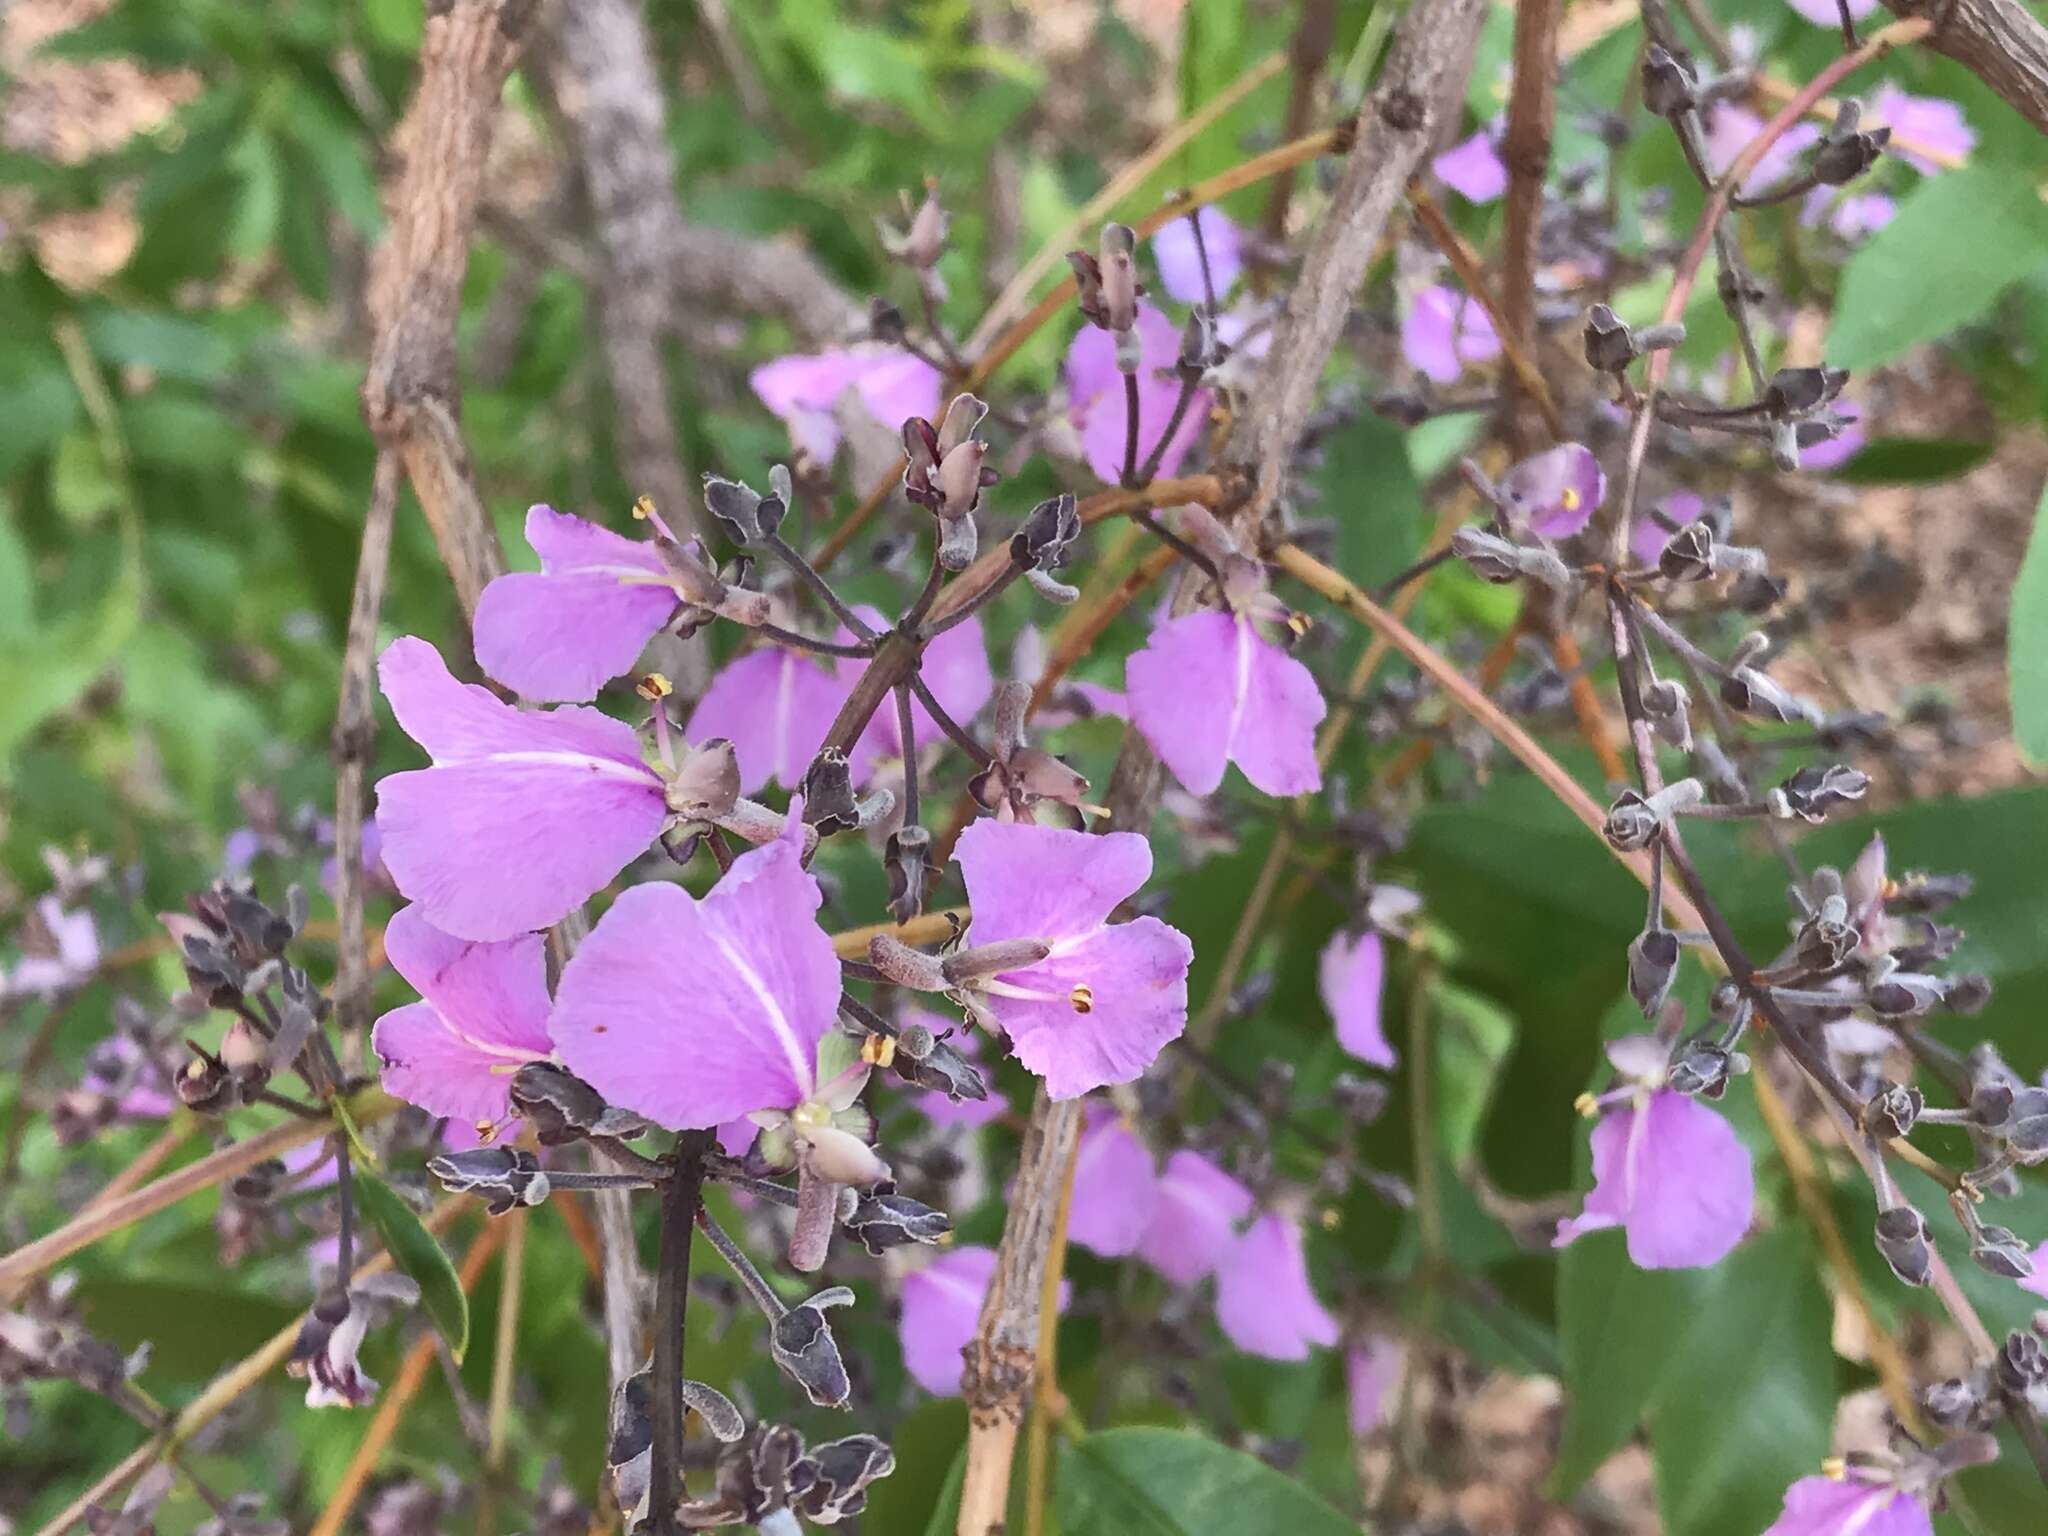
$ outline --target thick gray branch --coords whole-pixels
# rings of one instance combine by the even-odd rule
[[[1965,65],[2039,130],[2048,134],[2048,26],[2019,0],[1885,0],[1888,9],[1902,18],[1927,17],[1936,27],[1924,45]]]
[[[685,223],[677,231],[671,251],[671,271],[677,294],[693,307],[772,315],[784,320],[805,344],[816,346],[843,342],[866,329],[866,313],[809,254],[797,246]]]

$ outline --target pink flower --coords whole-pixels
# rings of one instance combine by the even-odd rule
[[[1853,1475],[1839,1481],[1821,1475],[1798,1479],[1787,1489],[1781,1514],[1763,1536],[1932,1536],[1931,1516],[1925,1503],[1913,1494],[1891,1486],[1864,1481]]]
[[[1787,4],[1802,17],[1816,25],[1838,30],[1840,23],[1840,9],[1837,0],[1786,0]],[[1849,0],[1847,9],[1852,20],[1860,21],[1871,13],[1876,7],[1878,0]]]
[[[811,657],[781,646],[765,645],[741,655],[721,669],[698,702],[683,731],[686,741],[697,748],[713,738],[728,738],[734,746],[740,773],[740,793],[752,796],[772,779],[790,790],[798,787],[848,693],[841,678]]]
[[[1927,150],[1965,162],[1974,149],[1976,138],[1957,103],[1940,97],[1916,97],[1887,81],[1874,92],[1863,118],[1862,128],[1890,127],[1895,137],[1888,149],[1925,176],[1935,174],[1946,167],[1920,151]]]
[[[1405,1349],[1398,1340],[1382,1335],[1373,1335],[1352,1344],[1346,1353],[1346,1376],[1350,1429],[1355,1438],[1369,1434],[1385,1421],[1387,1396],[1400,1381],[1405,1365]]]
[[[1438,178],[1469,202],[1482,204],[1497,200],[1506,190],[1509,175],[1495,146],[1491,130],[1483,128],[1451,149],[1433,158],[1431,169]]]
[[[1122,476],[1127,426],[1127,407],[1123,377],[1116,364],[1117,337],[1110,332],[1088,324],[1076,334],[1064,365],[1070,423],[1080,432],[1084,456],[1094,474],[1107,484],[1116,485]],[[1140,346],[1138,371],[1139,429],[1136,467],[1141,467],[1164,433],[1181,391],[1174,370],[1179,354],[1178,332],[1164,314],[1151,305],[1139,304],[1135,327]],[[1198,438],[1209,409],[1210,395],[1198,390],[1156,469],[1160,478],[1174,475]]]
[[[998,1255],[993,1248],[966,1244],[947,1251],[902,1280],[899,1338],[907,1371],[922,1389],[941,1397],[961,1394],[962,1354],[975,1335],[984,1298],[995,1273]],[[1064,1311],[1072,1290],[1069,1282],[1061,1281],[1058,1307]]]
[[[587,707],[523,713],[483,688],[454,680],[434,647],[412,636],[395,640],[379,660],[380,685],[401,727],[430,754],[431,768],[388,775],[379,783],[377,813],[386,864],[399,888],[435,927],[463,939],[497,940],[547,926],[603,887],[657,837],[667,815],[663,778],[642,760],[637,736],[630,727]]]
[[[1610,1096],[1611,1104],[1591,1134],[1594,1185],[1579,1216],[1560,1223],[1554,1245],[1561,1248],[1589,1231],[1624,1226],[1630,1260],[1644,1269],[1707,1267],[1719,1262],[1744,1237],[1751,1220],[1754,1186],[1750,1156],[1724,1118],[1694,1099],[1660,1086],[1664,1076],[1664,1047],[1651,1036],[1633,1036],[1610,1043],[1607,1053],[1628,1081]]]
[[[1566,442],[1517,462],[1502,477],[1497,487],[1502,502],[1515,522],[1548,539],[1564,539],[1583,529],[1604,499],[1608,482],[1594,452],[1577,442]]]
[[[386,954],[393,966],[423,1000],[385,1013],[373,1027],[372,1044],[382,1064],[386,1089],[433,1114],[464,1122],[501,1122],[511,1115],[509,1095],[512,1069],[551,1054],[544,940],[536,933],[501,942],[473,942],[451,937],[432,926],[417,906],[405,906],[393,916],[385,931]]]
[[[1224,1335],[1239,1349],[1275,1360],[1306,1360],[1311,1346],[1330,1346],[1339,1340],[1338,1324],[1316,1297],[1311,1286],[1301,1230],[1297,1222],[1277,1212],[1269,1212],[1255,1220],[1224,1257],[1218,1269],[1217,1316]]]
[[[87,908],[66,911],[56,894],[39,897],[36,906],[37,917],[50,945],[50,952],[25,954],[10,973],[0,973],[0,996],[33,996],[47,999],[85,983],[98,968],[101,954],[95,919]]]
[[[1723,101],[1713,104],[1708,117],[1705,151],[1709,169],[1717,176],[1727,171],[1741,152],[1763,129],[1764,121],[1746,109]],[[1820,140],[1823,130],[1811,123],[1802,122],[1788,130],[1766,150],[1739,189],[1746,195],[1758,195],[1789,175],[1810,147]],[[1833,0],[1824,0],[1831,8]]]
[[[2048,1299],[2048,1242],[2044,1242],[2031,1253],[2032,1274],[2016,1282],[2023,1289]]]
[[[685,739],[697,747],[718,736],[732,741],[741,771],[740,793],[751,796],[771,780],[796,789],[867,663],[849,659],[830,671],[810,657],[782,647],[764,646],[732,660],[714,679],[685,726]],[[994,684],[979,618],[971,618],[933,639],[926,649],[921,674],[943,709],[961,724],[971,720],[991,695]],[[855,783],[866,781],[878,761],[902,755],[894,702],[891,698],[875,713],[848,758]],[[913,701],[913,734],[920,749],[944,733],[921,702]],[[878,631],[890,628],[878,610],[862,606],[855,610]],[[836,638],[850,642],[852,635],[841,629]]]
[[[1439,384],[1455,383],[1467,364],[1486,362],[1498,356],[1502,348],[1483,307],[1446,286],[1435,285],[1418,292],[1402,323],[1400,337],[1403,355],[1413,367]]]
[[[541,572],[513,572],[491,581],[479,599],[473,627],[476,660],[491,677],[529,699],[551,702],[591,700],[604,683],[633,669],[648,641],[670,621],[681,603],[659,550],[647,540],[629,538],[586,520],[539,504],[528,510],[526,538],[543,562]]]
[[[1236,1243],[1238,1224],[1252,1211],[1252,1193],[1201,1153],[1183,1148],[1168,1158],[1156,1185],[1157,1197],[1138,1244],[1138,1255],[1176,1286],[1191,1287],[1213,1272]]]
[[[1825,471],[1837,468],[1855,456],[1867,440],[1860,425],[1854,421],[1842,426],[1835,437],[1804,446],[1800,451],[1800,467],[1809,470]]]
[[[1039,825],[981,819],[969,826],[956,843],[955,856],[973,912],[971,939],[977,947],[1014,939],[1039,940],[1051,948],[1045,960],[984,982],[988,1012],[1008,1034],[1017,1057],[1058,1100],[1137,1078],[1185,1027],[1191,944],[1181,932],[1150,916],[1113,926],[1109,920],[1116,907],[1140,888],[1151,873],[1152,855],[1146,839],[1134,833],[1087,834]]]
[[[1884,227],[1897,214],[1894,198],[1880,192],[1847,192],[1839,188],[1820,186],[1808,193],[1802,205],[1801,223],[1812,228],[1824,219],[1839,237],[1853,241]]]
[[[1197,305],[1206,301],[1200,256],[1191,219],[1181,216],[1163,227],[1151,238],[1151,248],[1166,294],[1183,304]],[[1214,296],[1219,302],[1237,282],[1243,271],[1242,233],[1236,224],[1215,207],[1203,207],[1197,214]]]
[[[1234,762],[1257,789],[1275,796],[1314,792],[1321,784],[1313,736],[1327,709],[1314,678],[1304,665],[1259,633],[1249,611],[1206,611],[1170,619],[1154,628],[1144,647],[1126,660],[1126,688],[1132,720],[1179,782],[1194,795],[1210,795],[1221,785],[1227,763]]]
[[[832,459],[841,437],[835,409],[850,390],[874,421],[894,434],[908,418],[933,418],[940,404],[941,379],[938,370],[901,348],[873,342],[816,354],[783,356],[754,370],[749,382],[760,401],[787,424],[793,445],[822,463]]]
[[[1068,1230],[1070,1240],[1105,1257],[1123,1257],[1136,1251],[1152,1218],[1159,1196],[1159,1182],[1151,1153],[1120,1115],[1106,1110],[1092,1115],[1077,1144]]]
[[[1397,1055],[1385,1036],[1381,1021],[1381,997],[1384,979],[1384,943],[1379,933],[1369,930],[1355,937],[1340,930],[1321,953],[1318,974],[1320,996],[1335,1022],[1338,1042],[1349,1054],[1389,1071],[1396,1065]]]
[[[841,991],[840,967],[831,939],[815,920],[823,895],[799,857],[800,818],[792,814],[786,836],[742,855],[701,901],[674,883],[634,885],[616,900],[564,969],[550,1027],[562,1062],[607,1099],[672,1129],[713,1129],[753,1114],[793,1122],[795,1133],[837,1164],[822,1171],[838,1182],[871,1182],[879,1165],[857,1137],[830,1124],[833,1116],[849,1109],[867,1075],[863,1069],[821,1085],[816,1070],[819,1043],[833,1029]]]

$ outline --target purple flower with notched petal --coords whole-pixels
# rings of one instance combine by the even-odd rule
[[[1327,710],[1313,676],[1303,664],[1259,633],[1249,612],[1204,611],[1169,620],[1154,628],[1144,648],[1126,660],[1126,690],[1133,722],[1178,781],[1194,795],[1210,795],[1221,785],[1227,763],[1235,762],[1254,787],[1275,796],[1314,792],[1322,782],[1314,748],[1314,732]]]
[[[47,951],[25,954],[11,972],[0,973],[0,996],[35,996],[46,1000],[85,983],[99,967],[101,953],[95,918],[85,907],[67,911],[55,893],[37,899],[36,916],[49,946]]]
[[[1590,1231],[1624,1226],[1630,1260],[1643,1269],[1707,1267],[1719,1262],[1745,1235],[1753,1213],[1754,1181],[1750,1156],[1725,1119],[1697,1100],[1662,1087],[1664,1047],[1647,1035],[1611,1042],[1608,1055],[1633,1080],[1618,1090],[1590,1136],[1595,1184],[1578,1216],[1560,1223],[1553,1245],[1561,1247]]]
[[[1512,521],[1548,539],[1565,539],[1583,529],[1604,499],[1607,486],[1605,474],[1593,452],[1582,444],[1568,441],[1516,463],[1502,477],[1496,489]]]
[[[633,669],[650,639],[672,619],[680,602],[660,553],[651,542],[627,537],[579,517],[538,504],[529,510],[525,535],[543,564],[540,572],[515,572],[493,579],[479,598],[473,628],[477,662],[491,677],[529,699],[548,702],[590,700],[604,683]]]
[[[1159,1196],[1159,1181],[1152,1154],[1120,1115],[1104,1109],[1092,1115],[1076,1147],[1068,1230],[1070,1240],[1105,1257],[1123,1257],[1137,1250],[1155,1209]]]
[[[1482,306],[1451,288],[1438,284],[1419,291],[1401,325],[1400,339],[1403,354],[1410,365],[1440,385],[1455,382],[1468,364],[1486,362],[1500,355],[1500,342]]]
[[[1396,1065],[1397,1055],[1385,1035],[1381,1020],[1381,1002],[1384,980],[1384,944],[1380,934],[1370,930],[1355,936],[1339,930],[1322,952],[1318,969],[1319,991],[1325,1007],[1333,1017],[1339,1043],[1349,1054],[1389,1071]]]
[[[610,1101],[673,1129],[710,1129],[759,1111],[793,1111],[820,1091],[815,1069],[818,1043],[834,1025],[841,988],[840,968],[831,939],[815,921],[823,894],[801,862],[793,815],[790,834],[740,856],[705,897],[696,899],[680,886],[666,883],[633,886],[615,901],[563,970],[550,1029],[562,1062]]]
[[[1973,153],[1976,137],[1957,103],[1941,97],[1916,97],[1887,81],[1874,92],[1863,116],[1862,128],[1890,127],[1894,136],[1887,148],[1925,176],[1936,174],[1948,167],[1929,156],[1928,151],[1962,163]]]
[[[907,1371],[923,1390],[939,1396],[956,1396],[961,1393],[962,1353],[975,1336],[982,1305],[999,1260],[995,1249],[979,1245],[963,1245],[944,1252],[902,1280],[899,1338]],[[1058,1307],[1064,1311],[1071,1293],[1071,1283],[1061,1280]]]
[[[740,773],[740,793],[751,796],[772,780],[794,790],[800,783],[848,693],[844,680],[811,657],[785,647],[766,644],[730,661],[712,680],[684,727],[685,740],[695,747],[720,736],[733,742]]]
[[[1191,944],[1181,932],[1150,915],[1113,926],[1109,920],[1117,906],[1140,888],[1151,873],[1152,851],[1143,836],[1123,832],[1094,836],[1059,828],[982,819],[966,828],[954,850],[973,914],[970,939],[978,946],[1014,939],[1036,939],[1051,947],[1047,959],[983,982],[987,1009],[1009,1036],[1018,1060],[1043,1079],[1053,1099],[1070,1099],[1100,1086],[1133,1081],[1185,1027]]]
[[[1215,207],[1204,207],[1194,216],[1200,223],[1201,247],[1198,251],[1194,227],[1188,217],[1175,218],[1151,237],[1151,248],[1165,292],[1180,303],[1194,306],[1203,303],[1208,292],[1203,281],[1202,257],[1205,252],[1214,296],[1219,302],[1237,282],[1244,270],[1242,232],[1236,224]]]
[[[1213,1272],[1235,1244],[1238,1224],[1252,1211],[1252,1192],[1202,1154],[1185,1148],[1170,1156],[1157,1180],[1157,1197],[1136,1250],[1141,1258],[1175,1285],[1189,1288]]]
[[[1932,1536],[1931,1516],[1925,1502],[1912,1493],[1888,1484],[1866,1481],[1852,1473],[1839,1481],[1822,1475],[1797,1479],[1786,1491],[1781,1514],[1763,1536]]]
[[[1506,190],[1508,179],[1507,170],[1497,150],[1491,129],[1482,128],[1467,139],[1434,158],[1430,166],[1437,178],[1471,203],[1482,204],[1497,200]]]
[[[507,705],[485,688],[453,679],[435,648],[416,637],[401,637],[387,648],[379,662],[380,685],[402,728],[429,753],[433,767],[388,775],[378,783],[378,815],[386,864],[399,888],[437,928],[464,939],[500,939],[547,926],[603,887],[659,834],[667,814],[663,779],[642,758],[633,728],[584,706],[529,713]]]
[[[1085,324],[1076,335],[1065,362],[1068,418],[1080,435],[1084,456],[1095,476],[1113,486],[1122,476],[1127,425],[1127,408],[1123,376],[1116,364],[1117,336],[1098,327]],[[1178,331],[1160,310],[1141,302],[1137,309],[1139,430],[1136,466],[1142,467],[1170,420],[1181,389],[1174,371],[1180,352]],[[1156,474],[1168,478],[1176,472],[1198,438],[1211,403],[1208,391],[1198,391],[1162,456]]]
[[[1346,1351],[1346,1379],[1350,1429],[1355,1438],[1369,1434],[1385,1421],[1387,1397],[1399,1382],[1405,1368],[1405,1349],[1398,1340],[1382,1335],[1373,1335],[1352,1344]]]
[[[1749,110],[1726,102],[1716,102],[1709,111],[1705,150],[1709,168],[1717,177],[1727,171],[1744,148],[1762,131],[1765,122]],[[1798,123],[1768,147],[1739,189],[1746,195],[1754,196],[1772,187],[1791,173],[1804,155],[1822,136],[1822,129],[1811,123]]]
[[[385,1088],[433,1114],[459,1121],[497,1123],[509,1117],[511,1073],[520,1066],[551,1054],[544,940],[536,933],[494,943],[457,939],[434,928],[417,906],[406,906],[393,916],[385,931],[386,957],[423,1000],[385,1013],[373,1026],[372,1045],[382,1064]]]
[[[1335,1345],[1340,1334],[1337,1322],[1314,1295],[1308,1270],[1302,1232],[1298,1222],[1278,1212],[1269,1212],[1257,1218],[1234,1243],[1217,1268],[1216,1316],[1226,1337],[1240,1350],[1277,1360],[1306,1360],[1311,1347]]]
[[[749,384],[763,404],[786,423],[794,446],[821,463],[830,462],[842,436],[835,409],[850,391],[878,425],[896,433],[907,419],[935,417],[940,403],[941,377],[935,368],[901,348],[883,344],[866,343],[816,354],[785,355],[754,370]]]

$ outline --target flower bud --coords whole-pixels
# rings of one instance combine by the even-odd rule
[[[1908,1017],[1923,1014],[1940,1002],[1945,992],[1945,985],[1940,977],[1922,973],[1895,971],[1869,987],[1868,999],[1871,1009],[1882,1017]]]
[[[1039,502],[1025,518],[1012,538],[1010,548],[1013,562],[1028,570],[1048,570],[1065,564],[1070,549],[1081,529],[1076,500],[1072,494],[1062,494]]]
[[[1913,1129],[1924,1106],[1924,1097],[1917,1088],[1886,1080],[1864,1105],[1862,1113],[1863,1126],[1872,1135],[1886,1140],[1904,1138]]]
[[[1690,68],[1675,55],[1661,45],[1652,44],[1645,50],[1641,68],[1641,81],[1644,105],[1653,113],[1664,118],[1674,118],[1694,109],[1698,104],[1697,83]]]
[[[1744,1074],[1748,1069],[1747,1057],[1727,1050],[1708,1039],[1696,1039],[1686,1043],[1667,1069],[1666,1083],[1672,1090],[1686,1095],[1717,1099],[1722,1096],[1731,1077]]]
[[[1926,1388],[1922,1396],[1923,1407],[1929,1420],[1941,1427],[1953,1429],[1968,1423],[1983,1405],[1982,1389],[1961,1378],[1950,1378],[1932,1384]]]
[[[1982,1225],[1972,1233],[1970,1256],[1973,1262],[1988,1273],[2013,1280],[2024,1280],[2033,1274],[2033,1266],[2027,1248],[2009,1228],[1993,1225]]]
[[[1835,130],[1816,149],[1811,168],[1815,180],[1824,185],[1843,186],[1867,172],[1879,159],[1891,135],[1888,126],[1870,132],[1844,131],[1839,117]]]
[[[1756,668],[1742,665],[1734,667],[1721,683],[1720,691],[1723,701],[1737,711],[1757,718],[1780,723],[1816,723],[1821,717],[1820,712],[1809,702],[1799,697]]]
[[[1820,824],[1834,807],[1864,799],[1870,782],[1867,774],[1845,765],[1837,764],[1824,767],[1810,766],[1801,769],[1782,784],[1770,791],[1767,798],[1773,815],[1781,819],[1797,818],[1812,824]]]
[[[878,1255],[893,1247],[939,1244],[954,1230],[949,1215],[880,1185],[875,1190],[860,1192],[851,1213],[842,1217],[841,1224],[865,1246],[871,1255]]]
[[[922,911],[930,871],[931,839],[928,829],[915,825],[902,827],[888,838],[884,854],[884,865],[889,885],[888,909],[899,923],[905,923]]]
[[[1900,1281],[1910,1286],[1925,1286],[1931,1278],[1932,1253],[1927,1238],[1925,1221],[1917,1210],[1909,1205],[1902,1205],[1880,1213],[1876,1222],[1876,1247]]]
[[[1849,378],[1848,371],[1814,366],[1781,369],[1772,375],[1763,392],[1763,405],[1773,418],[1781,420],[1809,413],[1837,397]]]
[[[1615,373],[1623,371],[1638,355],[1635,339],[1629,326],[1606,304],[1596,304],[1589,310],[1584,332],[1584,352],[1587,363],[1597,371]]]
[[[1631,996],[1647,1019],[1655,1020],[1673,986],[1681,952],[1678,940],[1670,931],[1659,926],[1642,931],[1631,944],[1628,953],[1627,983]]]
[[[851,1384],[830,1327],[824,1316],[825,1309],[852,1304],[855,1294],[847,1287],[833,1287],[806,1300],[776,1320],[771,1331],[771,1353],[777,1365],[802,1388],[813,1405],[821,1407],[842,1407],[851,1395]]]

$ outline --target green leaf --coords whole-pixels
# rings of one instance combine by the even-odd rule
[[[1925,180],[1899,203],[1897,215],[1847,264],[1827,349],[1829,364],[1861,371],[1897,358],[1919,343],[1938,338],[1988,313],[2003,290],[2048,260],[2048,213],[2027,179],[1971,167]]]
[[[1703,1536],[1765,1529],[1778,1511],[1786,1485],[1817,1470],[1828,1451],[1839,1383],[1830,1341],[1831,1304],[1818,1276],[1819,1260],[1801,1234],[1780,1230],[1748,1242],[1712,1272],[1713,1282],[1681,1349],[1666,1343],[1664,1385],[1651,1409],[1651,1443],[1660,1510],[1667,1536]]]
[[[1628,1258],[1621,1232],[1599,1232],[1581,1238],[1564,1250],[1559,1267],[1559,1327],[1564,1358],[1565,1414],[1558,1454],[1549,1485],[1553,1497],[1567,1497],[1632,1436],[1670,1368],[1671,1359],[1709,1282],[1709,1271],[1638,1269]]]
[[[417,1215],[388,1185],[374,1175],[357,1169],[353,1187],[365,1218],[379,1235],[399,1269],[419,1284],[423,1305],[459,1363],[466,1352],[469,1334],[469,1308],[452,1261]]]
[[[1061,1450],[1054,1502],[1061,1530],[1073,1533],[1117,1532],[1121,1536],[1195,1536],[1227,1526],[1234,1536],[1356,1536],[1358,1526],[1306,1489],[1253,1457],[1191,1432],[1135,1426],[1093,1434]]]
[[[1994,450],[1991,442],[1965,439],[1896,437],[1870,440],[1832,474],[1835,480],[1856,484],[1905,484],[1939,482],[1963,476],[1982,464]]]
[[[49,718],[70,706],[124,647],[139,620],[142,595],[140,543],[131,518],[123,517],[120,566],[110,587],[94,604],[65,614],[18,638],[0,640],[0,676],[9,680],[0,693],[0,764],[11,762],[17,748]]]
[[[2048,762],[2048,489],[2044,492],[2035,516],[2033,530],[2013,590],[2008,627],[2009,681],[2014,733],[2023,753],[2034,763]]]

